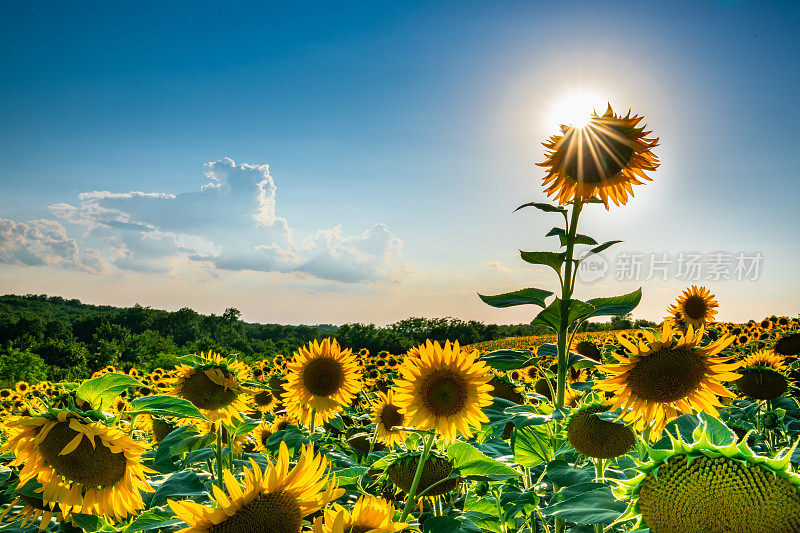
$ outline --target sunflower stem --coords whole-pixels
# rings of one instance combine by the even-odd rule
[[[435,433],[431,432],[425,442],[423,450],[419,460],[418,464],[401,517],[400,516],[399,522],[404,522],[410,513],[415,503],[417,491],[425,463],[431,450],[435,436]]]
[[[216,433],[216,471],[217,475],[216,484],[222,488],[223,473],[222,454],[222,426],[221,422],[217,424]]]

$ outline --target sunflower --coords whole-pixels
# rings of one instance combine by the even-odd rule
[[[596,362],[601,362],[602,355],[600,350],[596,344],[588,340],[584,340],[577,343],[574,347],[574,351],[583,356],[592,360]]]
[[[220,487],[213,485],[213,494],[217,507],[209,507],[190,501],[177,502],[170,499],[168,504],[175,514],[189,526],[178,533],[243,533],[257,531],[268,533],[299,533],[302,528],[303,517],[318,510],[344,493],[326,471],[327,462],[323,455],[315,455],[311,443],[303,447],[298,462],[293,468],[289,468],[289,454],[285,443],[281,442],[277,459],[274,464],[269,460],[264,473],[254,460],[250,460],[251,468],[244,468],[244,488],[227,469],[224,473],[224,483],[227,493]]]
[[[289,373],[282,398],[289,415],[295,417],[303,424],[311,424],[314,411],[317,418],[316,422],[323,423],[331,419],[342,407],[350,404],[362,386],[359,366],[350,349],[342,350],[335,339],[326,338],[320,343],[314,339],[307,347],[301,347],[293,359],[288,365]]]
[[[394,426],[404,426],[404,416],[400,411],[400,407],[396,404],[393,390],[389,390],[388,395],[378,391],[379,402],[375,407],[373,413],[373,423],[375,424],[377,437],[380,441],[389,446],[400,445],[404,443],[408,432],[400,430],[392,430]]]
[[[408,524],[400,522],[394,522],[395,506],[382,498],[370,495],[366,495],[359,498],[354,505],[351,512],[340,505],[334,504],[332,508],[324,510],[324,517],[318,517],[314,522],[314,533],[395,533],[404,529]]]
[[[396,399],[402,413],[407,419],[407,425],[421,429],[435,429],[448,443],[455,440],[457,431],[469,439],[473,434],[471,427],[480,427],[480,423],[490,421],[480,409],[492,403],[491,392],[493,388],[489,383],[492,375],[484,362],[478,361],[479,352],[462,350],[458,342],[446,342],[444,347],[430,340],[418,348],[421,355],[417,358],[407,358],[399,371],[401,378],[396,384]]]
[[[248,378],[248,367],[239,361],[231,361],[211,351],[206,355],[201,352],[192,365],[182,364],[176,367],[179,375],[177,381],[170,391],[172,395],[181,397],[191,402],[211,421],[223,420],[228,426],[233,424],[233,418],[244,421],[241,412],[247,409],[243,393],[251,392],[240,384]]]
[[[18,381],[15,386],[15,389],[17,393],[21,395],[25,395],[29,390],[30,389],[30,385],[25,381]]]
[[[432,451],[424,463],[417,491],[418,495],[423,493],[427,496],[435,496],[449,493],[458,486],[459,479],[450,476],[454,468],[453,463],[446,457]],[[419,464],[420,453],[407,453],[395,459],[388,467],[386,471],[388,477],[395,486],[407,494],[409,493]]]
[[[574,412],[568,421],[567,432],[568,440],[577,451],[591,458],[610,459],[624,455],[634,446],[636,438],[633,432],[628,426],[602,419],[596,413],[607,412],[607,407],[599,404],[589,404]]]
[[[794,332],[796,333],[789,334],[782,337],[777,341],[773,347],[773,351],[777,354],[785,356],[798,356],[800,353],[800,333]]]
[[[760,400],[771,400],[784,394],[788,388],[788,384],[785,374],[788,370],[783,357],[769,350],[762,350],[748,356],[742,361],[740,371],[741,377],[735,382],[738,389],[746,396]]]
[[[257,410],[262,414],[270,413],[274,411],[278,403],[278,399],[273,391],[269,389],[256,390],[252,395],[252,400]]]
[[[660,341],[650,331],[644,331],[648,342],[640,342],[638,347],[620,336],[620,343],[631,352],[629,356],[611,353],[618,363],[599,365],[598,369],[607,374],[608,378],[595,384],[594,388],[617,395],[610,400],[610,410],[624,408],[620,418],[633,423],[634,428],[641,432],[646,426],[651,428],[650,439],[654,440],[658,438],[667,422],[683,413],[703,410],[714,416],[719,416],[716,407],[722,406],[717,396],[734,397],[732,393],[720,384],[721,381],[733,381],[741,376],[731,371],[739,367],[739,362],[727,363],[733,356],[722,357],[716,356],[731,343],[732,338],[726,337],[704,346],[698,346],[703,336],[703,328],[696,331],[690,326],[685,334],[679,334],[677,341],[673,337],[674,331],[669,323],[664,323]]]
[[[255,441],[254,451],[262,452],[266,449],[266,445],[269,438],[273,433],[271,424],[265,421],[259,424],[252,432],[252,437]]]
[[[705,326],[712,322],[714,317],[717,313],[718,302],[714,299],[714,295],[705,287],[699,287],[692,285],[692,287],[685,289],[683,293],[668,310],[671,316],[665,318],[665,320],[670,320],[677,326],[682,328],[689,324],[696,329],[702,326]]]
[[[49,504],[57,504],[65,516],[73,509],[79,513],[110,517],[120,520],[144,507],[140,491],[153,492],[146,480],[146,474],[155,472],[140,463],[140,456],[146,449],[146,445],[138,443],[117,429],[85,418],[75,412],[61,411],[54,415],[29,416],[10,422],[11,436],[1,449],[11,451],[16,457],[9,465],[22,467],[19,473],[20,483],[24,484],[35,478],[42,486],[42,499]]]
[[[545,161],[536,165],[549,168],[543,182],[546,194],[551,195],[562,205],[578,198],[599,197],[608,210],[610,198],[617,206],[627,203],[629,193],[633,197],[632,186],[644,183],[639,179],[652,180],[644,172],[655,171],[659,165],[658,160],[651,150],[658,145],[658,139],[651,139],[646,137],[650,132],[638,127],[643,117],[615,115],[610,105],[602,117],[594,113],[586,127],[574,127],[562,125],[562,135],[553,135],[544,145],[547,150]]]
[[[757,533],[800,532],[800,477],[791,471],[791,452],[774,459],[754,454],[744,440],[737,444],[735,440],[728,445],[715,445],[704,424],[695,429],[692,443],[688,444],[670,435],[672,449],[648,449],[651,461],[639,467],[641,473],[632,479],[619,482],[626,487],[631,502],[627,510],[618,520],[638,519],[633,529],[649,526],[651,532],[716,533],[743,532]]]
[[[494,374],[489,383],[494,388],[490,393],[493,398],[499,398],[518,404],[524,403],[525,397],[523,394],[523,389],[514,385],[505,378]]]

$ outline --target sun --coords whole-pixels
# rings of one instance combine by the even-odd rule
[[[551,114],[551,122],[556,126],[564,125],[582,128],[589,124],[592,113],[596,110],[603,110],[607,106],[608,101],[596,93],[588,91],[583,91],[579,92],[572,92],[568,94],[563,98],[552,105]]]

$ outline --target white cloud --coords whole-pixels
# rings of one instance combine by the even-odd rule
[[[0,219],[0,263],[30,266],[57,265],[72,269],[82,270],[95,273],[104,273],[108,268],[96,249],[88,249],[80,254],[76,241],[67,236],[65,228],[57,222],[49,220],[34,220],[26,224],[6,219]]]
[[[382,224],[377,224],[360,235],[345,236],[342,227],[321,230],[298,246],[292,241],[292,229],[287,220],[278,215],[276,196],[277,188],[267,165],[239,164],[228,158],[205,164],[204,172],[207,182],[196,191],[176,194],[162,193],[93,191],[79,194],[77,206],[64,203],[52,204],[49,209],[55,216],[85,229],[84,238],[102,242],[114,265],[121,270],[158,273],[170,271],[179,256],[224,270],[290,273],[346,283],[396,283],[402,281],[410,271],[401,257],[402,242]]]

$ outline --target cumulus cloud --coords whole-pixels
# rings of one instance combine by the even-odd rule
[[[176,194],[161,193],[92,191],[80,194],[76,204],[58,203],[49,207],[52,214],[68,223],[84,228],[84,239],[103,241],[112,264],[123,270],[159,273],[171,270],[176,257],[184,257],[220,270],[237,271],[245,270],[286,273],[348,283],[401,282],[409,271],[401,256],[402,242],[382,224],[375,224],[360,235],[346,236],[341,227],[320,230],[298,245],[294,243],[292,229],[286,219],[279,216],[276,199],[277,188],[267,165],[239,164],[228,158],[205,164],[204,174],[206,181],[198,190]]]
[[[104,273],[108,267],[96,249],[86,249],[81,255],[76,241],[68,237],[65,228],[57,222],[49,220],[35,220],[28,223],[22,223],[0,218],[0,263],[30,266],[55,265],[96,273]]]

